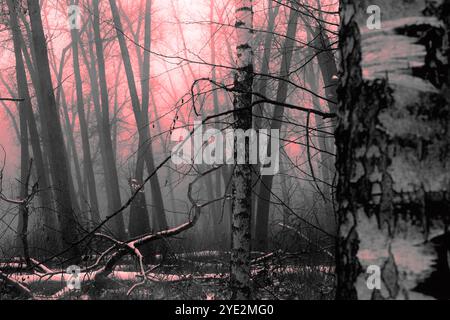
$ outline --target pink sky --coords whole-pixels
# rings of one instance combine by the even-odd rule
[[[188,59],[210,61],[209,40],[210,0],[173,0],[180,19],[183,33],[186,41]],[[157,55],[151,55],[151,85],[155,95],[157,108],[160,116],[172,109],[175,102],[189,91],[176,60],[169,60],[167,64]],[[154,14],[152,18],[152,50],[165,55],[184,56],[183,45],[170,0],[153,0]],[[47,0],[43,12],[44,27],[57,60],[59,60],[62,49],[70,43],[70,36],[67,26],[64,5],[59,10],[55,10],[57,4],[61,7],[61,2],[57,0]],[[129,94],[123,69],[120,74],[119,104],[125,106],[120,115],[124,128],[120,134],[121,143],[119,147],[123,163],[127,162],[128,156],[134,152],[135,146],[134,140],[136,127],[129,100]],[[8,153],[7,178],[15,177],[20,153],[11,122],[1,106],[0,108],[0,142]],[[218,51],[217,64],[231,65],[230,56],[225,43],[227,39],[233,44],[233,27],[222,26],[214,39]],[[119,57],[120,52],[117,41],[106,45],[108,86],[113,88],[121,61]],[[11,41],[8,49],[1,48],[0,69],[8,83],[15,88],[14,59],[11,50]],[[74,86],[70,51],[66,57],[63,79],[67,79],[63,85],[68,103],[70,103]],[[129,16],[135,28],[138,14],[142,14],[138,7],[139,0],[117,0]],[[255,11],[255,29],[265,23],[267,0],[254,1]],[[109,6],[106,1],[102,1],[102,32],[108,32],[107,36],[113,35],[114,31],[111,26]],[[222,9],[228,2],[227,11],[223,18],[223,23],[233,25],[233,1],[216,0],[216,4]],[[196,78],[210,76],[210,67],[192,63],[191,67]],[[129,41],[129,48],[132,59],[138,91],[140,91],[140,80],[134,45]],[[163,119],[162,124],[166,130],[171,123],[175,114],[171,113]],[[186,105],[183,115],[190,116],[188,120],[191,124],[196,119],[192,115],[191,108]],[[230,71],[226,69],[218,69],[219,77],[230,79]],[[131,37],[126,20],[122,19],[126,34]],[[2,96],[9,96],[4,87],[0,83],[0,92]],[[110,106],[112,111],[114,91],[110,89]],[[10,37],[9,32],[2,31],[0,38],[5,39]],[[7,102],[13,112],[16,108],[13,102]],[[80,57],[82,72],[86,73],[83,61]],[[166,68],[170,70],[172,82],[168,79]],[[87,94],[89,90],[89,84],[87,80],[84,87]],[[285,19],[286,13],[281,10],[280,19]],[[143,45],[143,30],[141,30],[140,44]],[[285,23],[281,20],[278,27],[284,28]],[[220,95],[224,103],[226,95]],[[219,21],[217,15],[213,19]],[[186,66],[185,72],[190,72]],[[172,87],[175,92],[171,95]],[[299,36],[304,34],[300,31]]]

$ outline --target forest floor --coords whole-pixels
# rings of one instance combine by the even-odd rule
[[[64,299],[75,300],[180,300],[222,300],[229,299],[231,294],[228,288],[228,265],[224,256],[212,258],[208,257],[191,257],[187,259],[181,259],[158,265],[147,265],[149,269],[155,268],[152,278],[143,285],[128,293],[136,281],[127,281],[126,276],[136,273],[137,265],[132,262],[117,266],[117,274],[109,280],[106,287],[98,290],[88,284],[80,290],[76,290],[64,295]],[[315,259],[300,259],[291,257],[287,259],[270,259],[252,267],[254,294],[256,300],[329,300],[334,299],[334,288],[335,280],[333,267]],[[50,296],[63,288],[66,284],[62,282],[55,282],[49,283],[44,281],[30,284],[28,288],[38,296]],[[0,283],[0,299],[23,299],[4,284]]]

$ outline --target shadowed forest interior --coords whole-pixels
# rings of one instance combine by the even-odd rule
[[[450,178],[449,131],[448,18],[449,1],[404,0],[400,1],[304,0],[0,0],[0,299],[307,299],[362,298],[450,298],[450,290],[436,284],[450,278],[448,222]],[[365,285],[367,267],[380,266],[385,290],[370,291]],[[370,4],[380,8],[381,31],[369,28]],[[80,287],[69,286],[74,271]],[[228,144],[227,133],[235,133]],[[246,161],[238,162],[240,151]]]

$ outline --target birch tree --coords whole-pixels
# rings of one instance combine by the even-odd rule
[[[368,29],[358,22],[355,0],[341,0],[340,25],[341,78],[339,89],[339,122],[336,133],[338,182],[337,191],[339,227],[337,273],[338,277],[337,299],[404,299],[449,298],[448,282],[438,281],[431,288],[425,285],[433,274],[443,269],[448,271],[448,241],[450,165],[449,142],[449,130],[450,109],[448,56],[450,1],[443,1],[439,9],[424,17],[419,9],[409,8],[412,15],[382,22],[382,29]]]
[[[230,268],[230,278],[232,293],[232,299],[250,299],[252,294],[250,281],[251,223],[251,183],[252,179],[251,164],[249,164],[249,144],[245,142],[245,164],[235,164],[232,177],[232,244]],[[252,113],[251,108],[252,102],[253,68],[253,50],[252,46],[253,34],[253,6],[251,0],[236,0],[235,23],[237,37],[236,50],[237,56],[234,83],[234,122],[233,126],[235,130],[249,130],[252,126]],[[235,141],[235,159],[237,146]]]

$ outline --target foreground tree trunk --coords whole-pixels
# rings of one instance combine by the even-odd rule
[[[245,142],[245,164],[235,164],[232,179],[232,237],[230,282],[232,293],[232,299],[251,299],[251,294],[250,272],[251,232],[251,182],[252,178],[251,169],[252,165],[249,162],[249,144]],[[252,127],[252,113],[251,108],[252,100],[253,70],[253,51],[252,47],[253,31],[253,12],[252,1],[248,0],[236,1],[236,21],[235,23],[237,35],[237,59],[236,64],[237,68],[234,81],[234,86],[237,91],[234,95],[234,129],[246,131]],[[235,141],[235,162],[236,160],[236,148],[238,147]]]
[[[337,272],[338,278],[337,299],[395,299],[450,298],[448,257],[450,240],[448,231],[449,215],[450,153],[449,127],[450,111],[448,61],[442,58],[448,59],[448,47],[450,2],[446,0],[438,11],[425,18],[417,11],[414,16],[391,21],[382,21],[382,30],[364,30],[361,37],[355,14],[355,0],[341,0],[341,24],[340,32],[341,76],[339,90],[339,121],[336,134],[337,148],[337,168],[339,175],[337,193],[339,224]],[[381,286],[374,288],[377,276]],[[447,18],[445,22],[440,21],[439,17]]]
[[[77,261],[80,257],[80,251],[77,245],[73,245],[77,240],[77,223],[68,184],[67,185],[69,171],[67,167],[68,161],[63,147],[64,143],[59,116],[56,105],[49,65],[47,46],[42,24],[39,1],[27,0],[31,25],[33,44],[36,56],[36,66],[39,79],[45,114],[40,116],[46,117],[44,122],[47,127],[48,131],[49,144],[51,149],[51,154],[49,155],[54,192],[56,199],[56,210],[59,217],[61,234],[64,248],[68,250],[67,252],[70,260]]]

